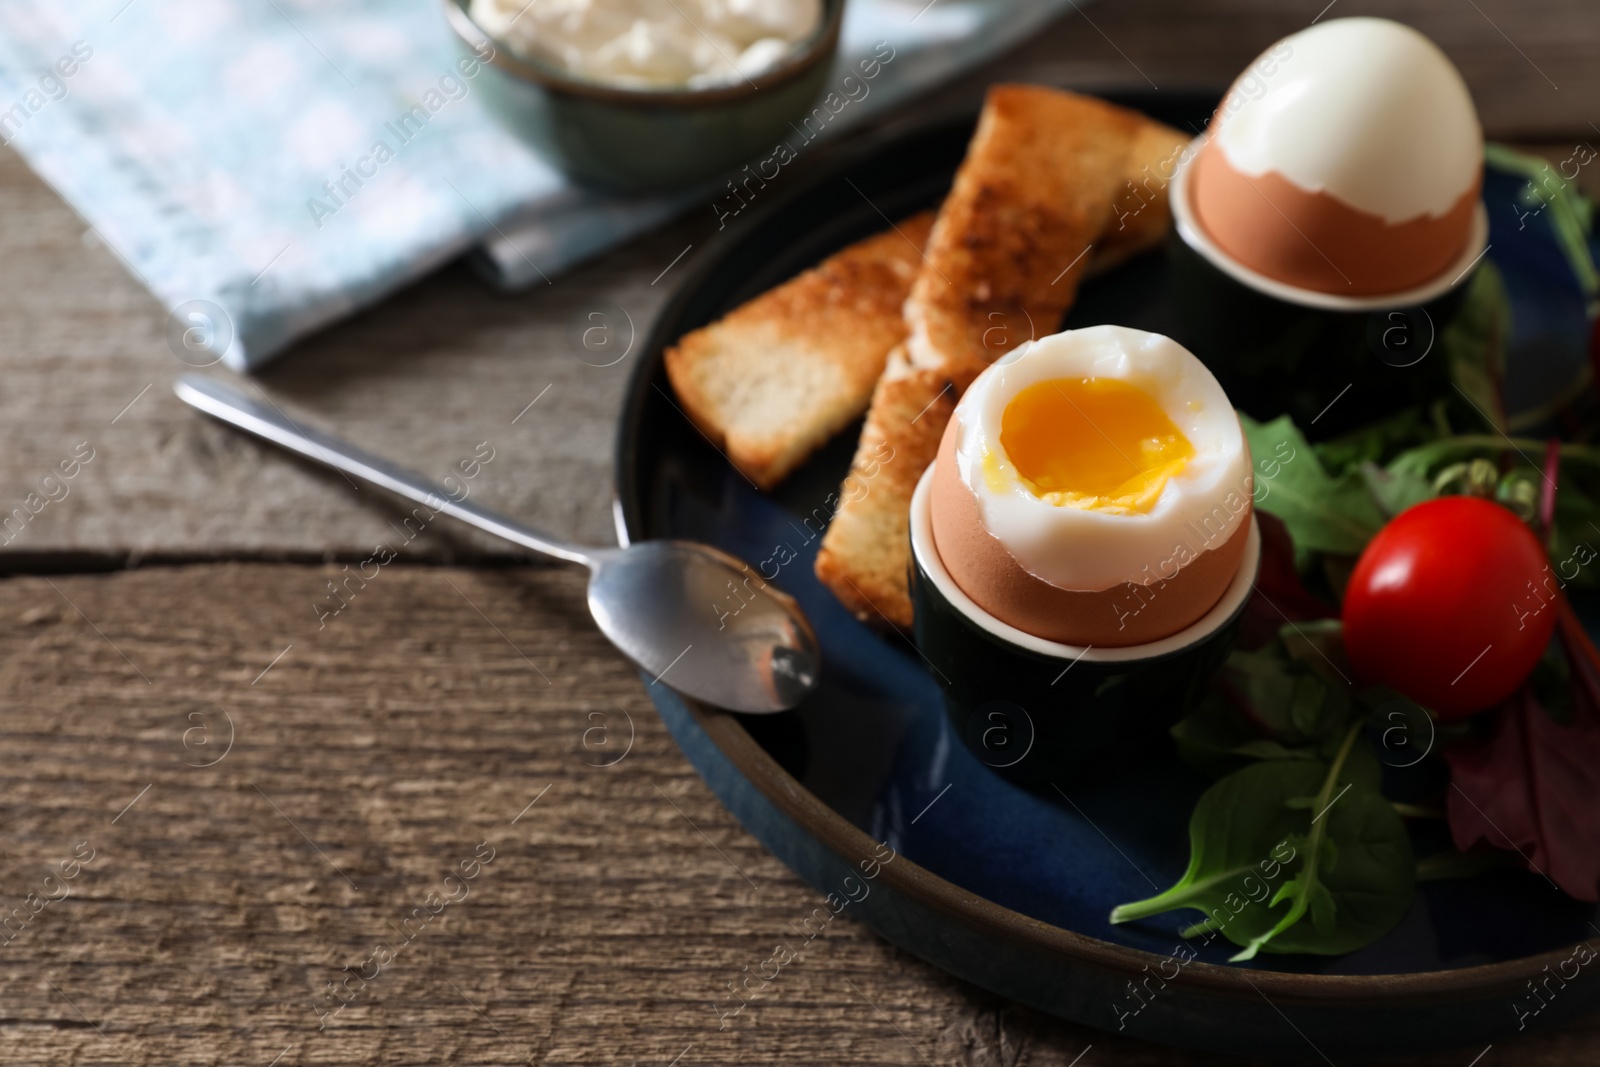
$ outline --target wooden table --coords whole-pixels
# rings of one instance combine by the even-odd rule
[[[172,399],[163,312],[58,199],[9,152],[0,162],[0,512],[19,505],[61,459],[90,456],[66,488],[0,549],[0,738],[6,821],[0,864],[7,932],[0,936],[0,1057],[9,1062],[168,1064],[601,1063],[1201,1064],[1221,1062],[1056,1022],[952,980],[850,923],[831,927],[762,999],[722,1027],[711,1006],[742,967],[763,957],[817,898],[729,818],[672,745],[631,670],[587,625],[580,577],[444,526],[429,530],[322,625],[314,606],[345,564],[365,558],[403,509],[195,417]],[[307,343],[258,378],[273,398],[378,451],[440,476],[484,441],[495,454],[473,485],[476,498],[580,538],[609,537],[611,428],[629,362],[603,369],[583,363],[565,340],[569,321],[610,301],[647,324],[675,279],[652,282],[684,247],[706,239],[710,214],[696,214],[523,296],[495,296],[458,265]],[[1341,0],[1333,14],[1389,13],[1418,25],[1450,51],[1472,84],[1491,135],[1563,146],[1600,138],[1600,21],[1590,0],[1419,0],[1367,5]],[[1036,78],[1086,86],[1219,85],[1273,39],[1310,21],[1324,2],[1117,0],[1075,15],[939,98],[969,101],[990,80]],[[1482,1065],[1591,1063],[1600,1021],[1489,1050]],[[1408,1062],[1464,1067],[1483,1050],[1467,1049]]]

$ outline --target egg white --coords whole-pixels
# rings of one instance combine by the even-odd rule
[[[1216,142],[1235,171],[1257,177],[1275,171],[1308,192],[1327,192],[1354,207],[1397,224],[1419,217],[1444,215],[1477,183],[1482,166],[1483,136],[1471,96],[1461,74],[1438,46],[1414,29],[1384,18],[1354,17],[1326,21],[1283,39],[1262,55],[1235,84],[1215,124]]]
[[[1193,354],[1166,336],[1118,326],[1099,326],[1058,333],[1026,344],[985,370],[967,390],[956,409],[955,451],[959,478],[975,495],[983,525],[1030,574],[1060,589],[1097,592],[1128,581],[1143,585],[1167,577],[1202,552],[1223,545],[1248,515],[1253,486],[1250,457],[1236,414],[1217,380]],[[1145,391],[1190,441],[1195,453],[1179,473],[1169,479],[1152,509],[1144,513],[1118,513],[1054,505],[1034,494],[1003,449],[999,437],[1005,407],[1024,387],[1058,378],[1109,378],[1123,380]],[[985,455],[993,457],[986,472]]]

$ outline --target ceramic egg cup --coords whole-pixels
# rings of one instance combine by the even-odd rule
[[[1254,584],[1260,557],[1260,534],[1253,515],[1240,567],[1219,601],[1201,619],[1175,635],[1146,644],[1116,648],[1078,647],[1040,639],[1008,625],[976,605],[955,583],[941,561],[933,541],[930,501],[932,467],[920,480],[911,505],[912,588],[915,642],[939,682],[950,726],[977,758],[1007,779],[1030,789],[1048,791],[1107,777],[1149,753],[1150,746],[1167,744],[1166,730],[1201,701],[1207,683],[1230,652]]]
[[[1187,178],[1206,138],[1193,141],[1176,168],[1168,190],[1175,223],[1168,244],[1175,337],[1210,367],[1237,408],[1263,421],[1288,413],[1311,440],[1328,439],[1406,407],[1436,399],[1449,389],[1449,371],[1437,340],[1462,307],[1469,282],[1487,246],[1487,214],[1481,203],[1476,206],[1469,241],[1455,262],[1428,283],[1403,292],[1369,297],[1348,297],[1287,285],[1242,265],[1213,242],[1198,223],[1188,193]]]

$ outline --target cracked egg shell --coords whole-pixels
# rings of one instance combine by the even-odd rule
[[[935,549],[952,579],[977,605],[1001,621],[1046,640],[1081,646],[1120,647],[1148,643],[1181,631],[1203,617],[1225,592],[1240,564],[1249,531],[1253,489],[1249,452],[1233,409],[1212,375],[1194,356],[1167,337],[1105,325],[1046,337],[987,369],[964,395],[941,440],[930,487],[930,515]],[[1145,392],[1193,447],[1193,455],[1157,489],[1148,509],[1055,504],[1020,468],[1001,441],[1012,401],[1031,386],[1087,379],[1125,382]],[[1075,437],[1057,410],[1047,440],[1070,447]],[[1097,420],[1082,395],[1065,410],[1078,410],[1087,425]],[[1123,432],[1106,422],[1112,438]]]
[[[1468,244],[1482,183],[1483,135],[1469,92],[1456,67],[1434,43],[1413,29],[1386,19],[1360,17],[1330,20],[1287,37],[1259,57],[1233,85],[1193,163],[1188,193],[1197,221],[1217,246],[1244,266],[1283,284],[1320,292],[1360,297],[1402,292],[1433,280],[1454,265]]]

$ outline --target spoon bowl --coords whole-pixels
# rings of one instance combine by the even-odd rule
[[[710,546],[682,541],[644,541],[621,549],[571,544],[446,493],[426,479],[314,428],[300,426],[272,402],[261,403],[212,378],[183,374],[173,384],[177,397],[200,411],[318,463],[337,469],[541,554],[591,569],[587,603],[602,633],[657,684],[665,684],[695,700],[732,711],[757,714],[781,712],[796,706],[817,685],[821,651],[800,605],[734,557]]]
[[[598,553],[588,590],[589,608],[603,634],[654,680],[715,706],[751,712],[779,711],[794,707],[815,685],[820,665],[818,642],[794,599],[761,580],[748,565],[710,546],[684,541],[644,541],[627,548]]]

